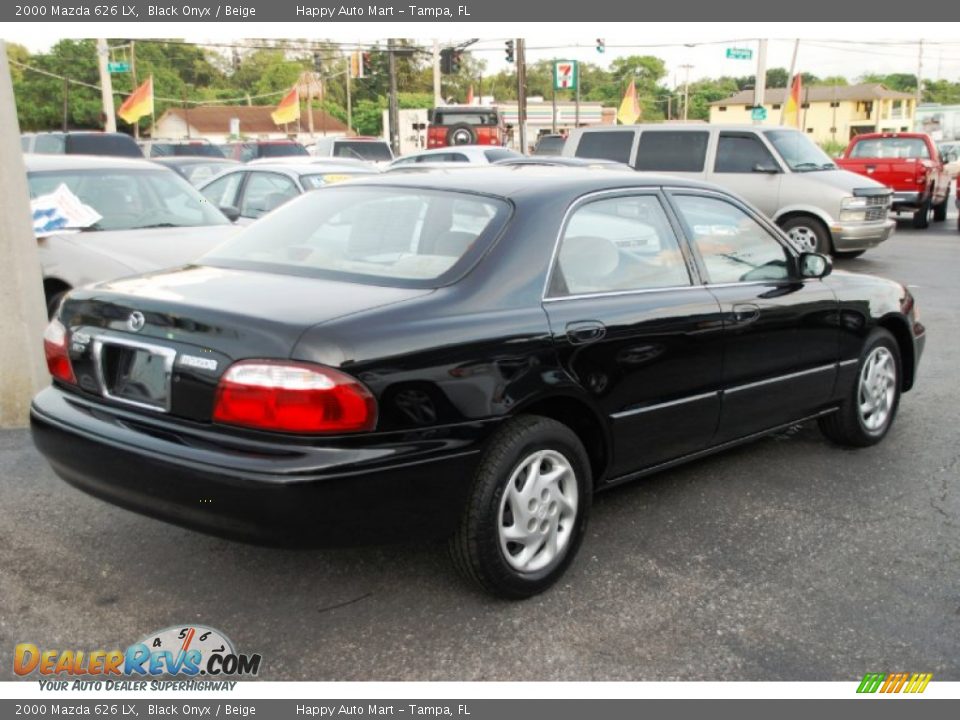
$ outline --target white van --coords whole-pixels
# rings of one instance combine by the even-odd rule
[[[866,177],[839,169],[833,161],[804,134],[791,128],[744,125],[691,125],[653,124],[646,125],[591,127],[572,130],[563,148],[563,156],[607,159],[628,164],[636,170],[709,181],[741,196],[778,223],[800,249],[851,258],[887,240],[896,224],[889,216],[891,192],[887,187]]]

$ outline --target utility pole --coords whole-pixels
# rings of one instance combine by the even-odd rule
[[[0,255],[3,259],[3,280],[0,284],[0,352],[0,428],[27,426],[32,396],[50,382],[42,351],[42,339],[46,317],[41,268],[32,226],[25,167],[22,158],[17,117],[5,42],[0,39],[0,154],[5,160],[0,166]]]
[[[389,84],[389,107],[388,111],[389,121],[390,144],[394,155],[400,155],[399,136],[399,115],[397,83],[396,52],[396,42],[394,38],[388,39],[388,62]]]
[[[440,49],[440,44],[438,39],[433,39],[433,83],[434,105],[435,107],[443,105],[441,84]]]
[[[129,44],[130,52],[130,65],[133,90],[135,92],[138,86],[135,55],[135,43],[132,39]],[[139,139],[139,119],[133,123],[134,137],[135,139]]]
[[[69,101],[69,84],[68,79],[64,76],[63,83],[63,106],[62,129],[65,133],[68,129]]]
[[[526,78],[525,55],[525,44],[523,38],[517,38],[515,45],[515,54],[517,69],[518,100],[519,150],[522,154],[526,154],[527,150],[526,137]]]
[[[679,67],[685,70],[684,97],[683,120],[685,123],[688,119],[689,97],[689,73],[693,66],[690,64],[684,64]]]
[[[922,101],[922,83],[923,61],[923,41],[921,38],[919,41],[918,63],[917,76],[917,85],[915,103],[914,111],[918,108]]]
[[[787,100],[792,90],[793,77],[795,73],[800,41],[798,37],[795,41],[787,81],[787,85],[784,91],[784,97],[781,104],[781,108],[779,124],[783,125],[785,121],[785,115],[787,104]],[[799,107],[798,109],[798,117],[799,115]],[[834,126],[836,124],[834,120]]]
[[[755,94],[754,107],[763,107],[765,102],[766,76],[766,61],[768,40],[761,38],[758,42],[757,65],[757,71],[755,83]],[[764,120],[754,119],[753,122],[756,126],[762,124]]]
[[[552,111],[551,134],[557,134],[557,106],[556,89],[557,79],[555,75],[554,75],[551,82],[552,92],[551,98],[552,106]],[[554,59],[554,72],[556,72],[556,59]]]
[[[346,81],[346,103],[348,136],[352,134],[352,100],[351,96],[352,74],[352,62],[349,56],[347,60]],[[362,63],[362,57],[358,58],[358,62]]]
[[[98,39],[96,43],[102,102],[102,110],[104,117],[104,131],[109,132],[116,132],[116,123],[112,84],[112,80],[107,66],[109,58],[109,50],[105,39]]]

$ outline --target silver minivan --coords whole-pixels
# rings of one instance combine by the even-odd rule
[[[691,125],[651,124],[647,125],[590,127],[572,130],[563,149],[563,156],[606,159],[626,163],[638,171],[653,172],[709,181],[741,196],[775,221],[801,250],[853,257],[885,241],[894,230],[895,221],[889,217],[891,190],[878,182],[841,169],[804,134],[791,128],[744,125]]]

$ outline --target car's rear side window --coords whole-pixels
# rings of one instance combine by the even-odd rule
[[[677,172],[703,172],[709,136],[709,132],[689,131],[670,131],[646,130],[641,135],[636,160],[634,164],[635,169],[642,171]]]
[[[576,150],[576,157],[611,160],[624,163],[629,163],[631,150],[635,133],[631,130],[625,131],[612,131],[584,132],[581,137]]]
[[[687,286],[691,281],[678,240],[657,197],[649,194],[604,199],[586,203],[572,213],[564,230],[550,284],[550,296],[580,295]]]
[[[210,265],[255,269],[399,287],[437,287],[453,280],[476,261],[510,215],[510,205],[503,200],[469,193],[405,187],[345,185],[310,192],[263,218],[204,258]]]

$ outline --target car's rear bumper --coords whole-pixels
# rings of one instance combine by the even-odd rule
[[[834,249],[840,252],[860,251],[875,247],[887,240],[894,231],[896,226],[896,220],[887,219],[881,222],[857,223],[837,223],[831,226]]]
[[[481,423],[438,429],[431,434],[384,435],[365,444],[357,439],[316,445],[230,438],[225,443],[208,429],[185,428],[174,423],[101,408],[52,386],[35,397],[31,410],[31,426],[35,444],[59,476],[76,487],[116,505],[183,526],[233,538],[271,543],[342,545],[449,535],[460,519],[487,426]]]

